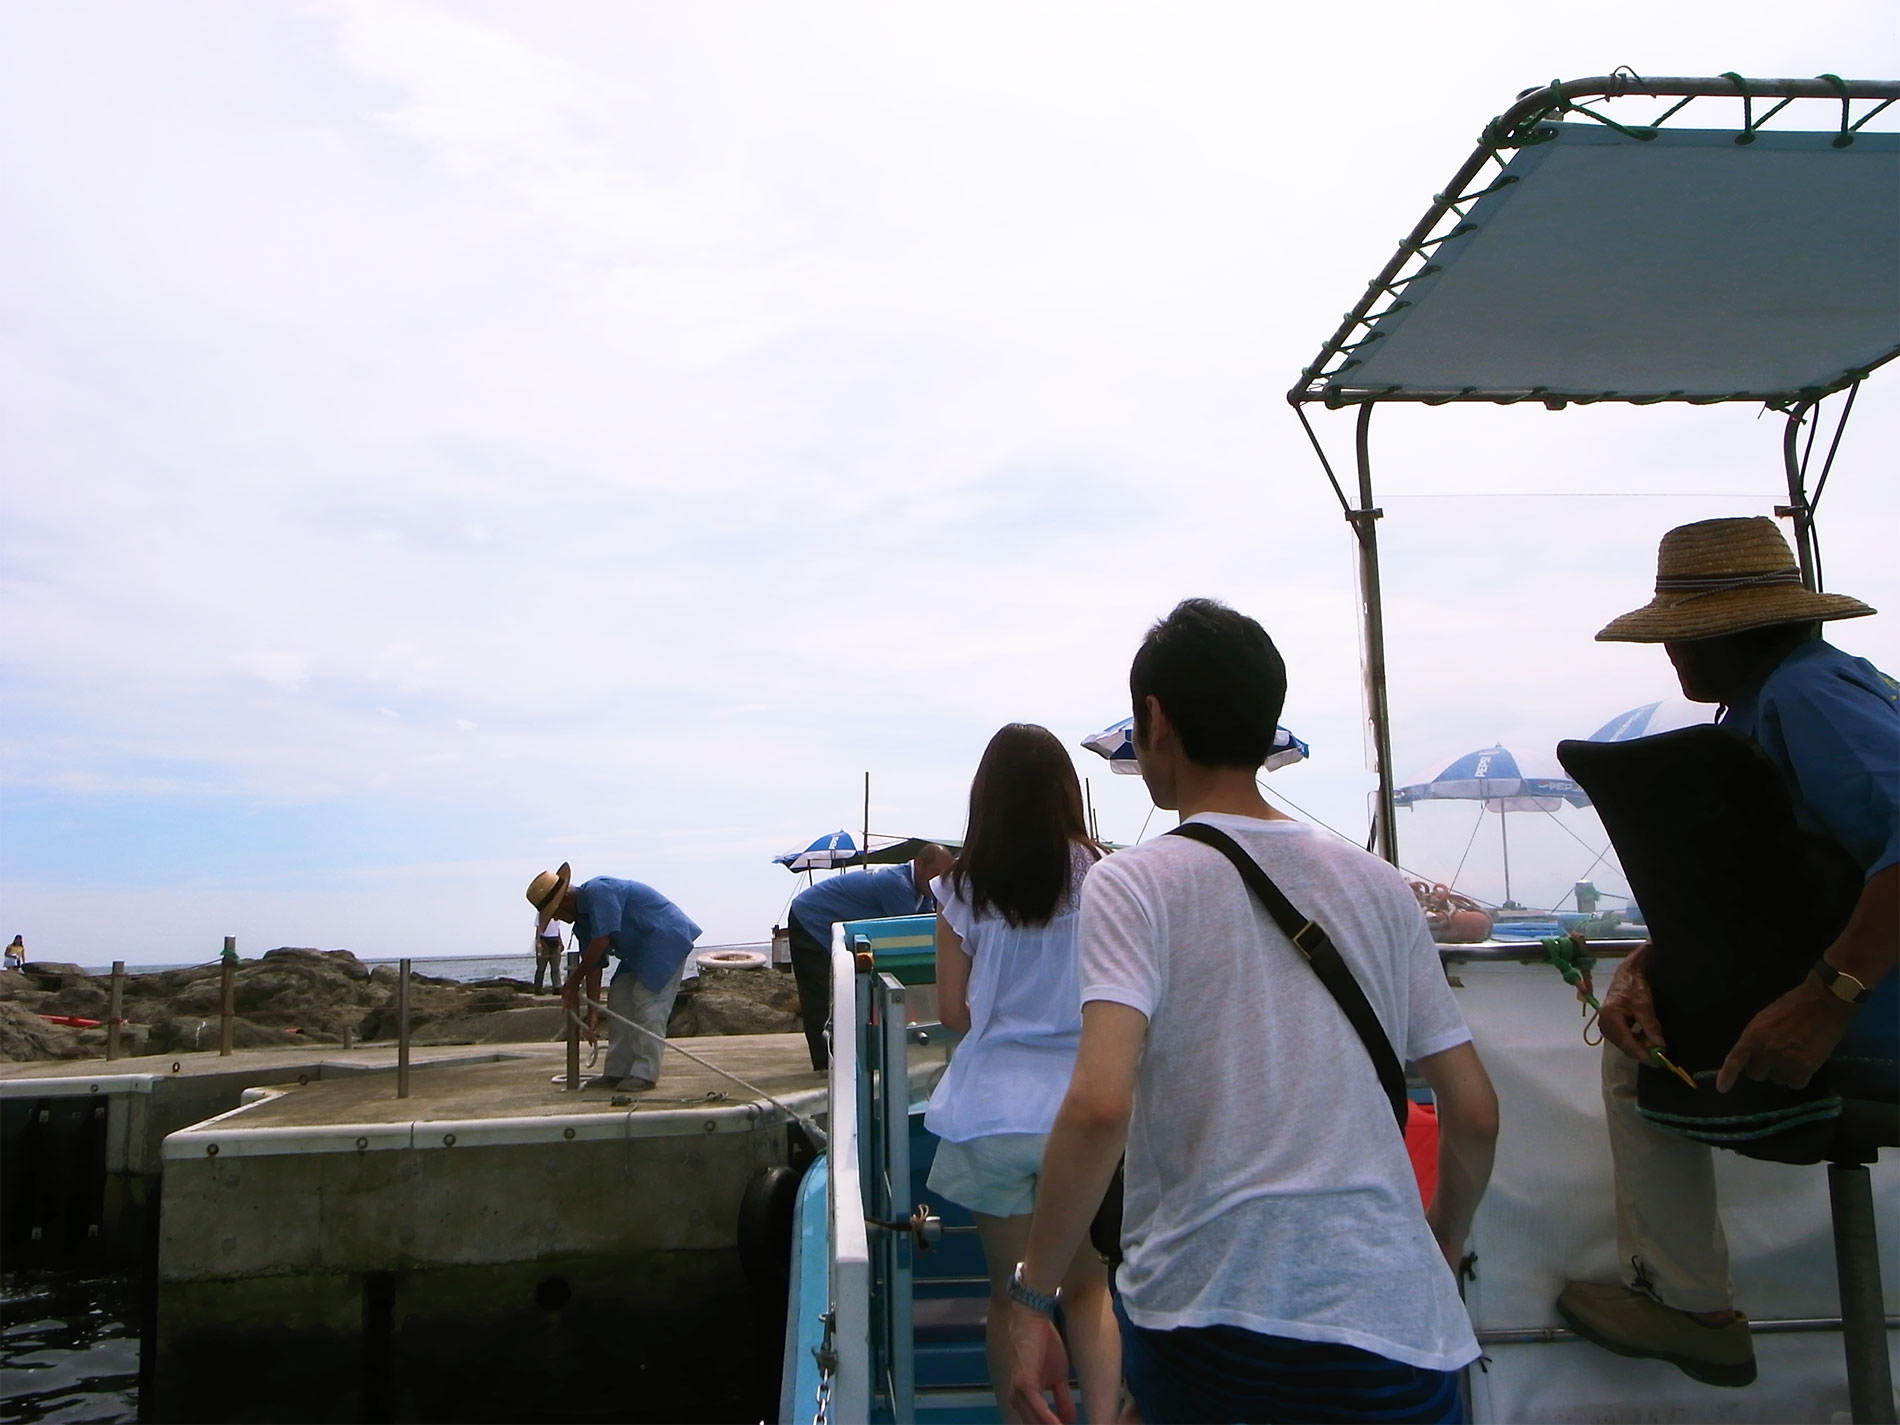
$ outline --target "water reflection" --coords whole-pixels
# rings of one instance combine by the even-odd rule
[[[84,1278],[65,1273],[18,1272],[0,1275],[0,1422],[135,1422],[138,1417],[139,1335],[136,1282],[126,1276]]]

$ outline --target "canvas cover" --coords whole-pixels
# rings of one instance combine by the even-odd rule
[[[1548,398],[1647,400],[1773,399],[1839,388],[1900,350],[1900,134],[1863,132],[1843,147],[1832,132],[1759,132],[1746,144],[1731,130],[1657,130],[1648,142],[1591,122],[1548,125],[1556,137],[1515,152],[1495,189],[1473,205],[1465,232],[1432,249],[1434,271],[1411,282],[1350,363],[1325,382],[1328,396]]]

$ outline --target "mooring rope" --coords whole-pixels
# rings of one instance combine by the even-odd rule
[[[797,1124],[817,1151],[825,1151],[828,1140],[826,1133],[810,1118],[764,1089],[685,1049],[680,1045],[615,1012],[606,1005],[583,994],[579,997],[587,1004],[619,1023],[657,1041],[663,1048],[670,1049],[772,1104]],[[568,1017],[585,1029],[585,1023],[577,1011],[569,1010]]]

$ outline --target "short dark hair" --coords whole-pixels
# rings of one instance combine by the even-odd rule
[[[1003,726],[989,742],[971,784],[966,842],[949,879],[978,915],[993,907],[1012,926],[1043,926],[1065,908],[1074,880],[1076,847],[1081,846],[1092,859],[1101,854],[1086,829],[1081,791],[1071,758],[1061,742],[1041,725],[1016,723]]]
[[[1271,752],[1286,696],[1285,662],[1261,624],[1211,599],[1185,599],[1149,630],[1130,667],[1130,690],[1138,738],[1148,737],[1146,697],[1155,696],[1179,736],[1183,752],[1191,761],[1206,766],[1258,768]]]

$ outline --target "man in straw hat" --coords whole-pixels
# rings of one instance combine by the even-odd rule
[[[1715,1088],[1726,1093],[1742,1076],[1801,1088],[1836,1051],[1892,1062],[1900,1007],[1900,977],[1892,974],[1900,941],[1900,716],[1894,680],[1818,638],[1818,623],[1875,613],[1858,599],[1808,590],[1774,521],[1759,517],[1708,520],[1672,529],[1661,541],[1654,599],[1606,625],[1598,640],[1664,644],[1687,699],[1724,705],[1722,725],[1753,740],[1786,778],[1802,829],[1833,839],[1862,870],[1866,880],[1848,924],[1802,983],[1755,1015],[1721,1065]],[[1632,1266],[1631,1284],[1569,1283],[1556,1305],[1577,1333],[1623,1355],[1661,1358],[1710,1385],[1745,1386],[1757,1375],[1747,1319],[1734,1308],[1709,1146],[1650,1127],[1636,1109],[1637,1066],[1664,1038],[1654,1014],[1643,948],[1625,959],[1602,1006],[1604,1099],[1613,1159],[1619,1257]]]
[[[583,1087],[638,1091],[653,1089],[660,1072],[663,1041],[685,962],[702,929],[663,895],[643,883],[601,876],[574,887],[568,863],[534,876],[526,895],[536,912],[537,940],[553,919],[574,925],[581,961],[562,986],[563,1004],[569,1013],[577,1012],[580,986],[585,981],[590,1001],[599,1001],[601,971],[610,952],[619,960],[607,997],[608,1009],[621,1018],[609,1020],[609,1046],[604,1073]],[[598,1011],[590,1006],[586,1017],[590,1038],[597,1032]],[[626,1026],[622,1019],[639,1026],[644,1033]]]

